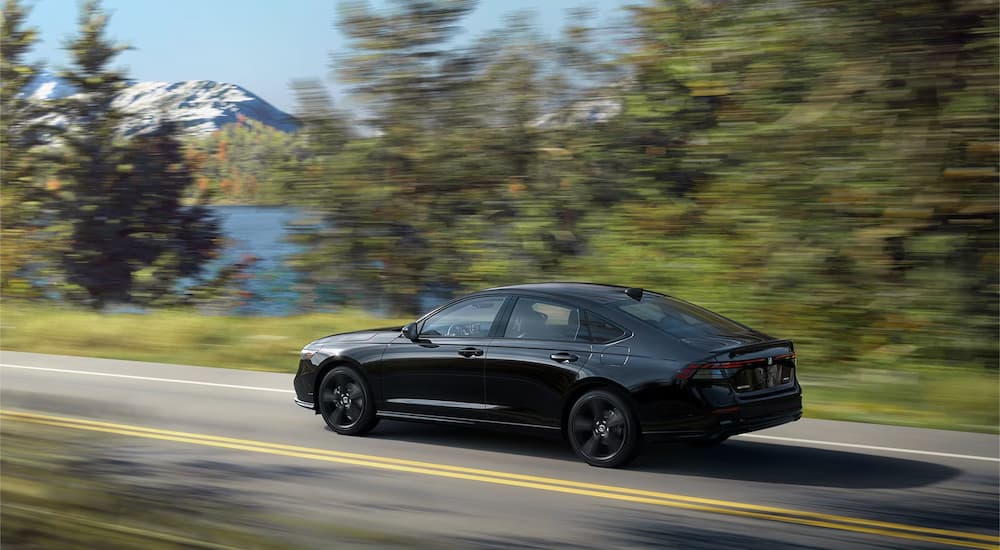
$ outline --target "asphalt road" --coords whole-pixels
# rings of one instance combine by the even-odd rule
[[[296,545],[324,547],[323,528],[338,527],[342,535],[370,543],[462,548],[882,548],[997,547],[1000,454],[997,436],[811,419],[735,438],[718,447],[653,446],[628,470],[607,470],[586,466],[559,440],[460,428],[383,421],[370,436],[355,438],[339,436],[326,429],[321,419],[292,403],[291,375],[4,351],[0,356],[0,403],[2,422],[53,426],[70,436],[101,440],[100,460],[116,477],[173,488],[175,498],[192,498],[209,505],[243,506],[276,517],[293,518],[286,536]]]

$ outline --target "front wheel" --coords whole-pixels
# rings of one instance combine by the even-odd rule
[[[345,435],[361,435],[373,429],[378,421],[371,392],[361,375],[351,368],[343,366],[338,366],[329,371],[324,377],[319,387],[319,406],[320,412],[326,422],[335,432]]]
[[[580,397],[570,410],[567,433],[572,447],[576,453],[590,465],[600,467],[617,467],[627,464],[638,454],[641,437],[638,424],[626,400],[617,394],[606,390],[593,390]]]

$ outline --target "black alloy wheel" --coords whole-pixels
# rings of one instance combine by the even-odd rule
[[[637,423],[627,402],[620,396],[607,390],[593,390],[580,397],[573,406],[569,415],[568,437],[575,452],[590,465],[601,467],[617,467],[626,464],[634,458],[639,450],[640,436]]]
[[[319,391],[319,409],[326,423],[337,433],[345,435],[361,435],[371,430],[378,421],[371,393],[362,377],[353,369],[339,365],[327,373],[321,383]]]

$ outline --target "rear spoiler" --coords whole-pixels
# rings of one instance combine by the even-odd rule
[[[752,344],[734,346],[712,351],[713,355],[717,355],[728,354],[730,359],[734,357],[739,353],[756,351],[779,346],[787,346],[792,351],[794,351],[794,346],[792,340],[786,339],[781,339]]]

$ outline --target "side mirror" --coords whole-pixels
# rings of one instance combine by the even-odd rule
[[[403,336],[414,342],[416,342],[419,338],[418,334],[417,323],[412,322],[407,324],[402,328],[401,332]]]

